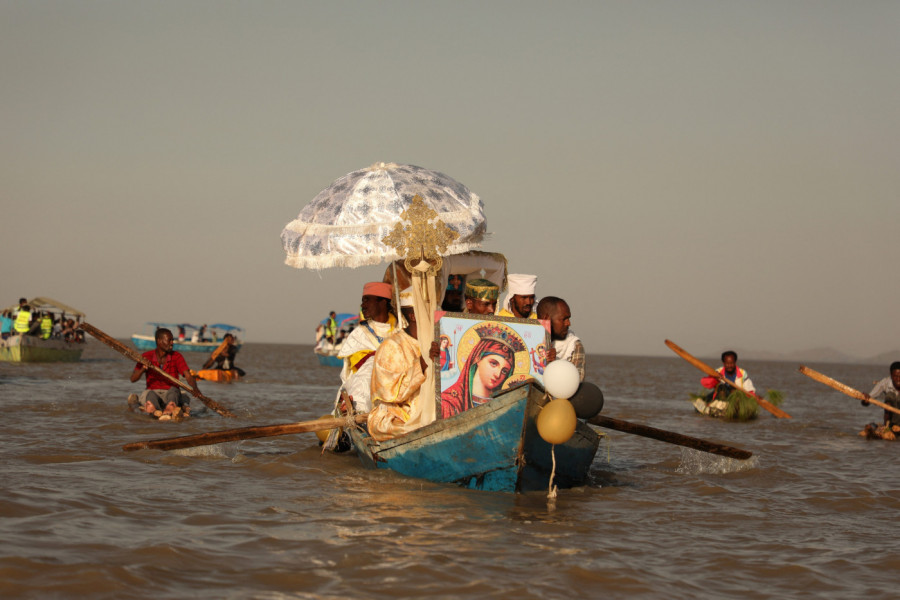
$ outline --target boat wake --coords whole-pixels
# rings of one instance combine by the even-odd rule
[[[676,469],[677,473],[690,475],[709,474],[722,474],[746,471],[760,467],[758,457],[754,456],[746,460],[735,459],[686,448],[681,448],[681,462]]]
[[[228,442],[224,443],[199,446],[169,451],[173,454],[190,457],[225,458],[235,461],[241,460],[237,457],[242,456],[239,449],[239,442]]]

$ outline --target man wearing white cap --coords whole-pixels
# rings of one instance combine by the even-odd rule
[[[533,309],[535,302],[535,292],[537,276],[525,274],[510,274],[507,276],[508,292],[502,310],[497,313],[498,316],[537,319],[537,316]]]
[[[399,294],[401,314],[408,324],[406,328],[393,334],[382,343],[375,355],[371,383],[371,398],[374,406],[368,417],[368,429],[371,436],[378,441],[390,439],[428,423],[420,422],[419,391],[425,379],[426,363],[422,356],[418,340],[418,328],[413,305],[413,292],[411,286]],[[432,360],[436,360],[438,352],[437,343],[433,343],[430,354]]]

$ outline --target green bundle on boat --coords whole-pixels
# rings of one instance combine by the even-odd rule
[[[732,390],[728,395],[721,395],[707,402],[707,394],[691,394],[691,400],[696,410],[702,414],[723,419],[745,421],[756,419],[759,414],[759,405],[754,398],[738,390]],[[766,395],[761,396],[776,406],[782,405],[784,394],[777,390],[767,390]]]

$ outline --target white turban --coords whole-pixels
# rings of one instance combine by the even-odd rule
[[[525,296],[530,295],[534,295],[537,281],[537,276],[524,274],[509,274],[507,277],[508,290],[510,295],[521,295]]]
[[[513,295],[527,296],[528,295],[534,295],[536,287],[537,275],[521,274],[507,274],[507,281],[508,291],[503,304],[503,309],[511,312],[510,301]]]
[[[400,307],[410,307],[414,306],[413,295],[413,290],[412,285],[400,292],[399,296],[400,302]]]

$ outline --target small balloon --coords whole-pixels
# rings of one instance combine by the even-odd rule
[[[589,419],[600,413],[604,404],[604,397],[600,388],[595,384],[588,382],[582,382],[574,395],[569,399],[575,410],[577,417],[581,419]]]
[[[327,429],[323,429],[321,430],[317,430],[315,433],[320,442],[324,444],[327,440],[329,434],[331,430]],[[331,414],[321,415],[320,419],[332,418],[335,416]]]
[[[563,444],[571,438],[575,431],[577,423],[575,411],[572,405],[567,399],[556,398],[549,401],[541,410],[536,419],[536,424],[538,432],[542,439],[551,444]]]
[[[552,396],[556,398],[569,398],[577,391],[580,381],[580,375],[576,366],[570,362],[563,360],[557,360],[550,363],[545,367],[543,375],[543,381],[545,390]]]

